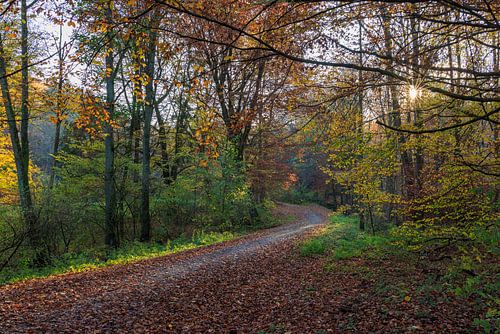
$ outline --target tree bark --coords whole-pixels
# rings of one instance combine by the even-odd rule
[[[62,92],[64,80],[63,56],[62,43],[62,26],[60,26],[59,34],[58,57],[58,69],[56,107],[56,117],[55,131],[52,154],[48,186],[50,190],[53,188],[55,177],[55,168],[57,163],[56,156],[59,150],[60,142],[61,130],[62,118],[61,120],[62,112]]]
[[[417,20],[415,18],[416,13],[410,17],[410,23],[412,43],[412,73],[412,85],[418,89],[420,76],[419,73],[419,29]],[[414,187],[414,195],[418,196],[421,190],[422,184],[422,172],[424,165],[424,156],[421,144],[421,135],[417,135],[417,146],[415,150],[414,180],[415,178]],[[417,106],[413,104],[414,118],[414,124],[417,128],[421,128],[422,124],[421,123],[421,112]]]
[[[397,136],[397,144],[396,153],[400,156],[401,164],[401,175],[403,188],[399,191],[404,195],[408,193],[408,188],[410,187],[411,177],[411,162],[410,155],[404,147],[406,140],[404,133],[395,134],[389,134]],[[389,92],[391,104],[388,120],[393,127],[401,128],[402,123],[400,112],[400,105],[398,97],[398,91],[396,83],[394,79],[389,77],[388,82]],[[383,6],[382,11],[383,28],[386,53],[388,57],[387,67],[392,70],[393,64],[392,57],[393,38],[391,31],[391,21],[387,9]],[[392,177],[388,185],[388,193],[397,194],[399,189],[397,187],[398,181],[397,175]]]
[[[107,37],[108,45],[105,59],[106,73],[106,107],[109,119],[104,129],[105,133],[105,163],[104,182],[105,204],[105,242],[108,247],[118,247],[118,240],[116,232],[116,199],[114,161],[115,157],[114,136],[113,126],[111,121],[114,115],[115,91],[114,82],[115,74],[114,64],[113,35],[111,31],[107,31]],[[112,23],[112,13],[111,4],[110,2],[106,12],[106,21],[110,27]]]
[[[47,259],[47,255],[42,248],[41,237],[38,224],[38,220],[34,209],[29,181],[29,142],[28,137],[29,115],[29,70],[27,7],[26,0],[21,0],[21,117],[19,128],[17,122],[6,72],[7,72],[7,64],[3,44],[3,40],[0,33],[0,83],[3,103],[6,115],[15,163],[17,176],[21,210],[24,223],[28,231],[28,242],[30,246],[35,252],[34,264],[37,266],[43,265]]]
[[[150,205],[150,168],[151,150],[150,146],[151,136],[151,124],[154,105],[155,95],[153,83],[155,66],[156,40],[157,33],[155,29],[151,29],[149,35],[148,48],[146,57],[147,61],[146,65],[145,72],[148,77],[148,82],[145,88],[144,122],[143,125],[143,144],[142,169],[141,192],[141,229],[140,240],[145,242],[150,240],[151,228]]]

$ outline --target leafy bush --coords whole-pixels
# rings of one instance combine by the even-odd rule
[[[495,218],[492,212],[492,201],[484,190],[477,188],[479,181],[469,176],[448,175],[440,179],[441,187],[434,189],[424,197],[412,201],[407,204],[404,213],[408,218],[400,228],[394,231],[396,236],[403,241],[402,245],[414,250],[431,251],[435,249],[443,250],[450,246],[479,241],[479,234],[488,226],[492,226]],[[467,252],[468,246],[462,249]]]
[[[167,239],[180,234],[192,225],[191,228],[209,228],[217,230],[233,229],[252,222],[254,218],[250,215],[254,208],[260,214],[268,210],[262,206],[256,209],[245,174],[238,163],[231,154],[223,154],[215,160],[208,163],[206,167],[200,166],[194,166],[184,171],[171,186],[159,190],[158,194],[152,198],[152,209],[155,220],[155,233],[160,240]]]
[[[78,150],[80,154],[61,153],[58,158],[61,167],[57,169],[57,175],[58,181],[54,188],[43,194],[42,203],[44,203],[40,218],[45,222],[46,241],[53,255],[99,246],[102,242],[101,238],[104,221],[103,209],[104,205],[103,184],[103,168],[104,164],[103,147],[99,144],[85,143],[80,145],[71,146],[70,150]]]

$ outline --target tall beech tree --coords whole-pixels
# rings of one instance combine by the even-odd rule
[[[158,20],[156,16],[156,12],[150,12],[150,18],[149,22],[150,30],[147,35],[145,57],[145,67],[144,72],[147,77],[147,83],[145,87],[143,126],[142,178],[141,211],[141,241],[149,241],[151,237],[151,230],[150,203],[149,199],[150,193],[151,159],[151,125],[154,108],[156,103],[154,86],[155,72],[155,63],[157,48],[156,49],[157,39],[157,25]]]
[[[16,107],[13,102],[11,88],[9,88],[7,51],[5,45],[6,38],[10,29],[4,28],[4,33],[0,32],[0,84],[2,92],[3,107],[8,125],[16,167],[20,202],[23,219],[28,229],[27,233],[30,245],[37,253],[35,261],[38,264],[43,264],[46,260],[45,256],[41,247],[41,236],[38,222],[38,218],[34,206],[30,184],[29,172],[30,164],[30,150],[28,133],[30,116],[29,103],[29,65],[30,55],[28,49],[28,40],[29,36],[28,25],[28,10],[26,0],[21,0],[19,13],[21,30],[20,41],[21,88],[20,109],[20,115],[15,111]]]
[[[114,2],[111,0],[105,6],[105,24],[106,29],[105,42],[105,73],[106,95],[106,105],[107,121],[104,127],[105,139],[105,159],[104,182],[105,206],[105,228],[106,232],[105,241],[108,246],[115,247],[119,244],[116,234],[116,202],[115,179],[115,154],[114,133],[112,121],[115,113],[115,79],[118,72],[117,71],[114,56],[115,50],[113,26],[113,10]]]

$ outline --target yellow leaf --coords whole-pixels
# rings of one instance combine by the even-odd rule
[[[408,295],[404,297],[404,301],[407,302],[409,302],[411,299],[412,298]]]

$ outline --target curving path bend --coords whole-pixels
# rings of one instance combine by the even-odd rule
[[[156,310],[151,305],[170,305],[174,307],[176,302],[183,302],[190,297],[183,294],[182,286],[186,280],[202,280],[207,274],[225,267],[238,272],[240,266],[250,259],[260,256],[280,256],[279,247],[303,237],[315,229],[325,223],[330,212],[326,209],[317,205],[301,206],[279,203],[276,214],[295,216],[294,222],[274,228],[257,232],[233,241],[126,265],[113,266],[98,270],[58,276],[46,279],[33,280],[7,286],[0,287],[0,333],[73,333],[77,332],[94,333],[148,332],[147,325],[137,326],[145,319],[154,319]],[[159,332],[184,332],[165,325]],[[219,282],[205,282],[217,287]],[[206,332],[210,332],[208,324]],[[224,288],[221,281],[220,287]]]

